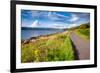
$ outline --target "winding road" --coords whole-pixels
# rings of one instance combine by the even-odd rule
[[[70,37],[75,47],[77,54],[79,60],[85,60],[90,59],[90,41],[88,40],[86,40],[77,35],[75,32],[71,32],[73,33],[70,33]]]

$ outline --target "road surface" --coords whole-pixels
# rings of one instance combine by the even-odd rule
[[[85,60],[90,59],[90,41],[88,40],[86,40],[77,35],[76,33],[72,32],[70,35],[70,37],[75,47],[77,56],[77,59],[81,60]]]

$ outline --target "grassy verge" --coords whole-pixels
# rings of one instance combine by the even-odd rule
[[[23,44],[22,42],[21,49],[21,61],[22,63],[33,62],[42,62],[57,61],[61,61],[70,60],[74,60],[75,58],[73,49],[74,49],[72,45],[71,40],[68,33],[59,33],[61,34],[57,34],[49,36],[47,36],[49,37],[45,39],[45,38],[40,39],[42,38],[37,39],[35,42],[30,42],[26,44]]]
[[[77,29],[76,32],[79,36],[85,39],[90,39],[90,28],[85,28],[87,29]]]

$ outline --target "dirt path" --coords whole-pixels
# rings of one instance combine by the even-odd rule
[[[83,39],[73,32],[70,34],[70,37],[76,49],[78,58],[80,60],[85,60],[90,58],[90,41],[88,40]]]

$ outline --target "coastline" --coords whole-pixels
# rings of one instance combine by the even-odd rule
[[[23,44],[26,44],[31,42],[35,42],[37,39],[44,38],[49,38],[49,37],[54,35],[66,33],[67,32],[71,30],[66,30],[64,31],[51,34],[43,35],[42,35],[35,37],[30,37],[29,39],[21,40],[22,45]]]

